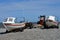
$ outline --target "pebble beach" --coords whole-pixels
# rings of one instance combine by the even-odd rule
[[[60,29],[44,29],[35,28],[31,29],[26,29],[22,32],[18,31],[20,32],[14,32],[8,33],[0,34],[0,40],[60,40]],[[3,33],[5,30],[6,29],[0,29],[0,32],[2,32],[2,30],[4,30]]]

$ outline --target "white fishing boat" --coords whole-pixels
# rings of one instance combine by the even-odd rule
[[[10,31],[16,29],[25,27],[25,22],[20,22],[22,23],[18,22],[20,23],[15,22],[16,18],[12,17],[8,17],[3,23],[3,24],[7,31]]]
[[[50,27],[54,27],[58,28],[58,21],[57,21],[55,16],[49,16],[46,21],[47,26]]]

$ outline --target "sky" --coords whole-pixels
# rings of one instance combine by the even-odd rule
[[[25,17],[27,21],[37,21],[38,20],[38,16],[43,15],[50,16],[48,15],[53,15],[59,17],[60,17],[60,0],[0,0],[0,21],[4,21],[2,20],[6,17]]]

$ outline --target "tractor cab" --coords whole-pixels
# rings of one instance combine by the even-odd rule
[[[37,24],[44,25],[45,21],[45,15],[39,17],[39,22],[38,20]]]

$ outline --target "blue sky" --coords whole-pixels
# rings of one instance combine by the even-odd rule
[[[60,17],[60,0],[0,0],[0,19],[2,22],[4,16],[5,17],[12,17],[10,16],[17,17],[25,17],[27,19],[25,20],[33,21],[37,21],[38,20],[38,16],[43,15],[48,15],[46,16],[52,15],[56,15],[54,16]]]

